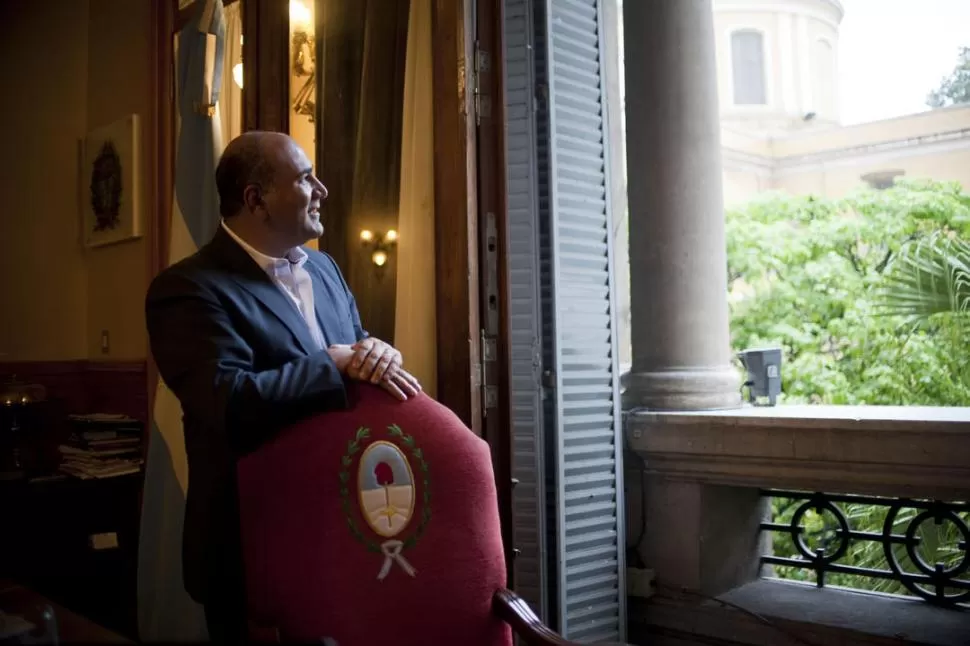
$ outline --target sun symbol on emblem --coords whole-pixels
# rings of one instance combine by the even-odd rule
[[[374,532],[383,537],[392,537],[403,531],[412,517],[414,506],[414,490],[413,475],[405,455],[397,446],[389,442],[381,441],[372,444],[365,450],[360,460],[359,473],[359,491],[360,503],[366,522]]]

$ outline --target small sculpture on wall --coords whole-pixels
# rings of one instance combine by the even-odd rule
[[[95,232],[113,229],[118,225],[120,217],[122,186],[122,166],[121,161],[113,141],[108,140],[101,146],[101,151],[92,164],[90,184],[91,207],[96,219],[94,226]]]
[[[314,122],[315,112],[316,81],[315,66],[315,38],[306,31],[299,30],[294,33],[292,45],[293,57],[293,77],[300,77],[307,76],[306,80],[294,99],[293,108],[296,113],[308,117],[310,123]]]
[[[95,247],[141,237],[140,208],[140,137],[138,116],[134,114],[88,133],[82,144],[82,183],[85,195],[81,205],[83,218],[83,242],[86,247]]]

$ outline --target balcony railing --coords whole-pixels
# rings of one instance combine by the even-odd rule
[[[642,477],[629,477],[631,515],[642,513],[647,522],[639,553],[658,581],[657,593],[646,601],[632,600],[631,632],[648,643],[659,635],[695,643],[779,644],[892,643],[904,634],[907,642],[951,646],[964,645],[970,630],[970,462],[970,408],[780,407],[724,411],[676,412],[633,411],[627,415],[628,441],[642,463]],[[774,577],[800,581],[807,585],[793,585]],[[767,515],[768,503],[774,503],[774,514]],[[870,592],[859,595],[845,587]]]
[[[762,495],[775,500],[773,522],[762,523],[760,528],[785,537],[785,541],[772,541],[775,553],[762,556],[762,564],[781,566],[778,572],[785,578],[810,578],[819,587],[832,584],[864,590],[908,594],[939,605],[953,606],[970,602],[970,527],[970,504],[896,498],[771,490],[763,490]]]

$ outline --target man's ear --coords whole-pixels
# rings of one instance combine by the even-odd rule
[[[245,187],[243,196],[246,209],[252,212],[262,208],[264,204],[263,193],[260,186],[252,184]]]

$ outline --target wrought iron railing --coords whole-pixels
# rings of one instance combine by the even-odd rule
[[[914,595],[933,603],[946,606],[962,605],[970,601],[970,502],[945,503],[938,501],[772,490],[764,490],[761,495],[772,499],[772,522],[761,523],[761,529],[772,532],[772,547],[761,562],[774,567],[776,576],[814,582],[817,586],[836,585],[871,591]]]

